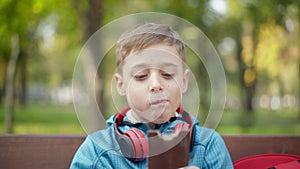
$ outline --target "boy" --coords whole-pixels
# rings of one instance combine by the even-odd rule
[[[190,139],[191,145],[189,166],[197,166],[188,168],[213,169],[229,169],[233,168],[230,156],[226,147],[221,137],[214,131],[197,125],[198,123],[197,119],[186,112],[180,107],[183,93],[187,91],[189,81],[190,71],[184,67],[185,63],[185,49],[184,44],[179,35],[165,24],[146,23],[124,33],[119,39],[116,52],[117,62],[117,72],[114,76],[118,93],[127,99],[128,107],[107,120],[108,128],[94,133],[88,136],[75,155],[70,168],[147,168],[148,163],[147,158],[148,153],[147,140],[147,131],[153,129],[157,129],[164,135],[171,134],[181,125],[187,127],[190,131],[191,135]]]

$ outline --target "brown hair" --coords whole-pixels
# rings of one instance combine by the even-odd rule
[[[121,66],[122,61],[129,55],[135,52],[137,52],[149,47],[152,45],[163,43],[171,46],[174,45],[180,57],[183,61],[184,62],[186,61],[185,56],[185,47],[183,42],[178,33],[173,30],[168,26],[164,24],[152,23],[147,23],[138,26],[122,34],[119,39],[116,46],[116,56],[117,66]]]

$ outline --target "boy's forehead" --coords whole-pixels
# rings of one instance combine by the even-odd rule
[[[184,62],[181,60],[176,50],[168,50],[168,48],[160,48],[152,47],[133,54],[126,57],[125,61],[126,65],[130,65],[130,67],[135,68],[151,67],[159,67],[163,66],[172,67],[176,67]]]

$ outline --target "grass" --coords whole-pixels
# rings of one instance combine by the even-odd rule
[[[219,125],[217,131],[223,134],[300,134],[300,119],[296,109],[283,109],[279,110],[260,110],[256,111],[254,115],[246,115],[242,111],[234,110],[236,111],[231,110],[227,110],[224,112],[222,120]]]
[[[77,118],[73,105],[64,105],[38,104],[30,104],[24,107],[16,105],[14,117],[14,133],[17,134],[85,134]],[[277,111],[265,110],[259,110],[252,116],[247,116],[239,110],[226,110],[223,114],[222,119],[218,126],[217,131],[222,134],[300,134],[300,121],[296,110],[286,109]],[[4,107],[0,104],[0,133],[4,133]]]
[[[74,110],[73,105],[60,105],[38,104],[31,104],[24,106],[16,106],[15,108],[14,121],[14,125],[13,129],[15,134],[85,134],[77,118],[76,114]],[[4,133],[4,114],[5,110],[3,106],[0,106],[0,133]]]

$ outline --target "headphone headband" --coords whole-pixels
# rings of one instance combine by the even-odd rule
[[[139,130],[136,128],[129,129],[129,130],[123,133],[118,129],[118,127],[122,122],[127,113],[131,108],[130,107],[126,107],[118,113],[115,117],[114,130],[115,128],[115,137],[119,145],[123,155],[128,159],[135,162],[144,160],[148,155],[148,145],[147,140],[143,133]],[[175,130],[186,130],[190,129],[189,135],[190,149],[191,150],[192,149],[193,135],[193,127],[194,129],[193,121],[190,115],[186,112],[185,112],[183,108],[179,107],[176,111],[182,116],[183,120],[187,122],[189,124],[181,123],[177,124],[175,128]]]
[[[193,121],[191,117],[182,107],[178,107],[176,111],[178,113],[182,115],[182,117],[188,124],[193,125]],[[129,110],[131,110],[131,109],[129,106],[123,109],[116,115],[115,119],[115,123],[117,123],[119,125],[123,120]]]

